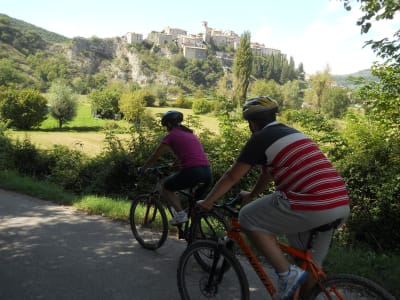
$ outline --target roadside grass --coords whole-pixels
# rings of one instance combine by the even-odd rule
[[[389,291],[396,299],[400,299],[400,289],[399,285],[400,271],[400,253],[376,253],[367,246],[363,245],[357,245],[352,247],[344,246],[337,242],[334,242],[324,262],[324,268],[329,273],[341,274],[339,273],[355,274],[370,279],[379,284]]]
[[[358,245],[351,247],[341,245],[340,242],[334,242],[330,251],[325,261],[324,266],[328,273],[346,273],[355,274],[366,277],[380,284],[393,294],[396,298],[400,298],[400,286],[398,285],[400,276],[400,254],[396,253],[387,253],[383,254],[374,252],[366,246],[362,245]],[[116,199],[93,195],[84,195],[80,196],[65,192],[60,188],[48,182],[39,181],[29,177],[24,177],[19,175],[15,172],[2,170],[0,173],[0,187],[8,190],[12,190],[53,202],[63,205],[70,205],[91,214],[95,214],[121,221],[128,222],[130,205],[130,201],[126,199]]]

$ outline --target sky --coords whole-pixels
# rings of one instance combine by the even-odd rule
[[[344,9],[342,1],[336,0],[247,0],[243,1],[221,0],[119,0],[106,1],[97,0],[0,0],[0,12],[9,16],[70,38],[77,37],[93,37],[106,38],[124,35],[128,32],[142,33],[144,38],[152,31],[161,31],[166,27],[185,29],[190,34],[202,33],[202,22],[207,21],[209,27],[229,31],[231,30],[240,35],[247,31],[251,33],[251,41],[263,44],[267,47],[281,50],[281,52],[293,58],[297,67],[302,62],[307,75],[322,71],[329,67],[332,75],[344,75],[370,68],[374,61],[379,60],[369,46],[364,47],[366,41],[371,39],[392,38],[395,31],[400,28],[400,14],[393,21],[381,21],[374,23],[368,34],[361,34],[360,27],[355,24],[361,15],[358,3],[354,0],[354,8],[349,12]]]

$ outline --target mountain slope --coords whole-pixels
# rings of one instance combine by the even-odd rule
[[[47,43],[57,43],[68,42],[69,38],[53,32],[44,29],[31,24],[21,20],[16,19],[0,13],[0,26],[6,24],[13,28],[14,28],[22,33],[26,33],[30,31],[35,33],[39,36]],[[0,27],[0,31],[3,35],[3,30],[1,30],[5,28]]]

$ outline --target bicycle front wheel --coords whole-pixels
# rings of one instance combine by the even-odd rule
[[[213,211],[208,212],[201,212],[196,214],[190,228],[190,235],[188,241],[189,244],[196,240],[202,239],[206,239],[217,240],[225,237],[229,227],[224,217],[220,215]]]
[[[168,222],[165,210],[158,198],[150,194],[138,195],[132,202],[130,210],[130,217],[129,215],[131,229],[134,236],[141,246],[147,249],[154,250],[162,246],[168,235]]]
[[[366,278],[350,274],[337,274],[330,276],[322,282],[324,288],[322,291],[320,287],[315,287],[308,298],[310,300],[316,299],[320,300],[331,299],[340,299],[349,300],[354,299],[373,300],[371,299],[380,300],[395,300],[395,297],[378,284]]]
[[[215,241],[209,240],[197,240],[188,246],[180,257],[177,273],[177,279],[180,296],[183,300],[196,299],[218,299],[241,300],[245,300],[249,299],[249,287],[247,279],[242,267],[234,255],[222,245]],[[206,252],[212,254],[212,261],[210,270],[206,270],[198,264],[198,256]]]

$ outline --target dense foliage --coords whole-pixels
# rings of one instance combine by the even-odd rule
[[[38,126],[46,119],[48,111],[47,104],[47,99],[44,98],[39,91],[30,89],[16,90],[8,89],[0,92],[0,120],[9,125],[9,127],[26,130]]]

